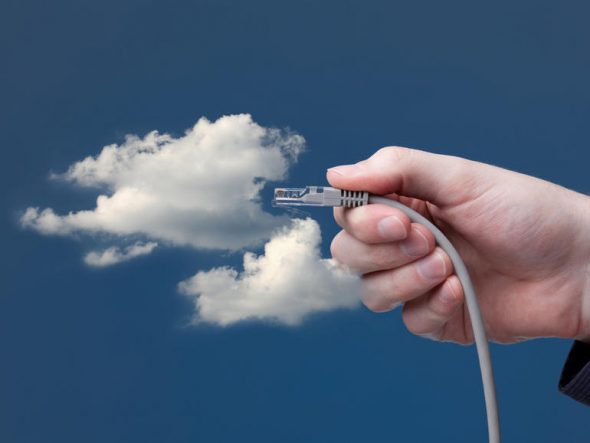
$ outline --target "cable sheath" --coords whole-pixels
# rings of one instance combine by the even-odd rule
[[[369,195],[368,203],[381,204],[396,208],[402,211],[414,222],[420,223],[430,229],[434,236],[438,245],[448,254],[463,288],[467,307],[470,317],[481,371],[486,409],[489,439],[489,443],[500,443],[500,427],[495,385],[490,353],[485,329],[475,291],[466,267],[457,251],[440,229],[419,213],[397,201],[378,196]]]

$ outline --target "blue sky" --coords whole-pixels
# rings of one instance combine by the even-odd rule
[[[433,441],[482,441],[485,437],[485,419],[475,349],[431,342],[407,334],[398,312],[376,315],[361,308],[314,315],[297,328],[250,323],[222,329],[211,326],[185,327],[193,312],[191,301],[177,292],[177,283],[200,270],[226,265],[241,267],[242,253],[210,253],[186,247],[159,247],[150,255],[99,270],[85,265],[82,257],[98,240],[81,234],[73,239],[47,236],[19,228],[18,217],[28,206],[53,207],[58,213],[95,207],[96,191],[49,179],[50,172],[59,172],[110,143],[123,143],[125,134],[143,135],[155,129],[179,136],[202,116],[215,120],[225,114],[249,113],[263,127],[289,127],[306,138],[307,149],[289,171],[288,184],[322,184],[326,167],[361,160],[383,145],[407,145],[467,157],[532,174],[583,192],[590,191],[587,172],[590,58],[586,2],[522,1],[477,5],[473,2],[218,1],[5,2],[0,8],[0,124],[2,129],[0,295],[0,440],[10,442],[230,442]],[[556,384],[569,344],[566,340],[541,340],[510,346],[492,346],[506,441],[586,441],[588,410],[556,392]],[[308,211],[322,228],[324,257],[337,230],[328,210]],[[264,210],[281,215],[265,201]]]

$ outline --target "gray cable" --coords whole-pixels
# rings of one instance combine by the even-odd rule
[[[368,204],[381,204],[396,208],[402,211],[413,221],[427,227],[433,234],[437,243],[449,256],[463,288],[467,307],[470,317],[481,371],[487,416],[489,443],[500,443],[500,428],[495,385],[491,359],[485,328],[481,315],[476,295],[466,267],[457,251],[440,229],[416,211],[396,201],[382,197],[371,195],[364,191],[350,191],[327,187],[310,186],[303,188],[275,188],[273,203],[276,206],[340,206],[352,208]]]
[[[489,443],[500,443],[500,430],[498,409],[492,363],[485,329],[475,291],[465,264],[455,248],[438,227],[416,211],[396,201],[378,196],[369,195],[368,202],[386,205],[401,210],[413,221],[426,226],[433,234],[437,243],[449,256],[463,288],[465,299],[470,317],[477,350],[482,378],[487,417]]]

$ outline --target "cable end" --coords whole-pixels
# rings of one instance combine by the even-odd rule
[[[363,191],[350,191],[342,190],[330,187],[308,186],[304,188],[275,188],[273,202],[273,206],[281,207],[282,206],[310,206],[333,207],[341,206],[348,207],[354,207],[366,205],[368,202],[368,193]]]

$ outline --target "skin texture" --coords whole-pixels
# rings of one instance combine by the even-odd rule
[[[327,179],[332,186],[349,190],[361,190],[395,199],[423,214],[442,230],[457,249],[469,269],[478,297],[489,338],[495,342],[510,343],[537,337],[561,337],[590,342],[590,198],[552,183],[497,167],[460,158],[400,147],[388,147],[380,150],[369,158],[354,165],[339,166],[328,170]],[[332,255],[337,260],[363,276],[362,302],[372,311],[385,312],[403,304],[403,320],[410,332],[433,339],[468,344],[474,341],[462,289],[446,253],[436,246],[432,234],[423,226],[412,222],[401,211],[382,205],[370,205],[357,208],[335,208],[334,217],[343,230],[335,236],[331,246]]]

